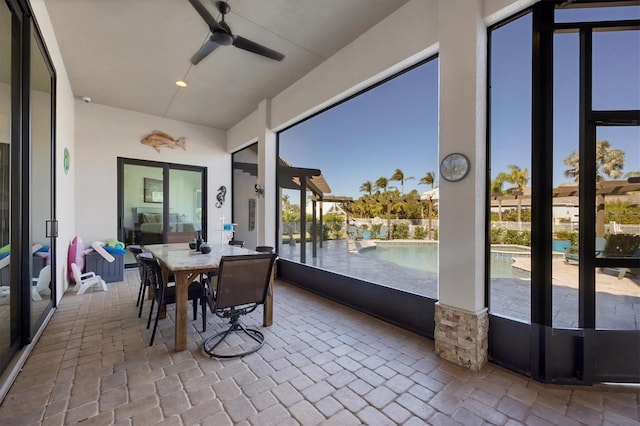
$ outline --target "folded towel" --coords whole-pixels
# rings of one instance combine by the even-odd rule
[[[106,252],[113,254],[119,254],[124,255],[126,252],[126,250],[108,246],[105,246],[103,247]]]
[[[106,245],[109,245],[107,246],[122,250],[125,248],[125,244],[122,242],[121,242],[114,238],[107,240]]]

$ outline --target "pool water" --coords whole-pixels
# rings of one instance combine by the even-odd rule
[[[428,243],[417,243],[419,244],[387,245],[381,245],[364,249],[360,251],[361,255],[367,257],[384,261],[391,262],[403,267],[426,272],[437,273],[438,257],[438,244]],[[525,271],[520,270],[512,267],[512,256],[507,256],[503,253],[492,253],[490,266],[492,278],[528,278],[529,274]]]

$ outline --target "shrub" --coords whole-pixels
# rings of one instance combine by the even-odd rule
[[[344,233],[342,230],[342,225],[344,221],[344,217],[340,215],[332,214],[328,214],[323,217],[323,240],[335,239],[339,239],[344,238]]]
[[[506,232],[506,229],[502,228],[492,228],[490,232],[490,243],[493,244],[504,244],[504,240]]]
[[[512,230],[499,229],[491,229],[491,244],[507,244],[514,245],[531,246],[531,235],[530,231],[526,230],[522,231]]]
[[[421,226],[416,226],[414,229],[414,238],[417,239],[423,239],[426,237],[426,233],[425,229]]]
[[[630,234],[613,234],[609,235],[605,249],[605,254],[632,255],[640,248],[640,235]]]
[[[640,206],[628,202],[618,201],[611,201],[606,203],[605,212],[605,222],[615,221],[622,224],[640,224]]]
[[[393,239],[407,239],[409,234],[409,227],[407,224],[401,223],[394,223],[392,227],[393,232],[392,230]]]
[[[554,236],[554,239],[559,240],[566,240],[570,241],[572,246],[577,246],[578,244],[578,233],[576,232],[564,231],[557,231]]]

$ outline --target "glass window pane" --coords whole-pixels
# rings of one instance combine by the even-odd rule
[[[35,31],[31,35],[31,136],[31,213],[32,247],[34,251],[38,249],[43,251],[36,252],[32,257],[32,287],[31,308],[32,319],[31,324],[33,334],[40,325],[41,318],[51,305],[51,273],[50,258],[47,248],[51,245],[51,241],[46,235],[46,221],[51,219],[52,187],[51,161],[52,153],[52,78],[36,40]]]
[[[569,328],[578,327],[578,250],[579,204],[577,182],[579,142],[579,81],[576,77],[579,73],[579,34],[571,34],[555,34],[554,39],[554,110],[553,183],[554,190],[553,207],[552,274],[553,285],[552,292],[552,327]]]
[[[169,216],[167,238],[168,243],[188,242],[188,241],[196,238],[196,233],[202,231],[201,221],[202,217],[202,173],[198,171],[183,170],[171,169],[169,173]],[[208,235],[209,241],[220,242],[220,233],[216,233],[219,235]]]
[[[585,8],[583,7],[575,8],[557,9],[555,13],[555,19],[557,23],[570,22],[583,22],[606,21],[628,20],[633,19],[640,19],[640,6],[620,6],[618,7]]]
[[[640,257],[640,192],[636,190],[640,186],[627,180],[634,176],[640,176],[640,126],[627,127],[599,127],[596,134],[597,140],[599,189],[596,201],[597,216],[596,229],[596,249],[600,257]],[[631,268],[602,268],[597,270],[596,279],[596,328],[607,329],[636,330],[640,329],[640,270]]]
[[[593,32],[593,110],[629,110],[640,109],[640,30],[628,31]]]
[[[163,175],[162,167],[143,166],[130,164],[125,164],[123,174],[123,204],[124,208],[123,223],[123,232],[126,244],[133,244],[138,245],[163,243],[163,205],[162,201]],[[135,263],[135,259],[127,251],[126,263]]]
[[[244,241],[244,248],[254,249],[258,244],[257,203],[258,201],[255,186],[257,184],[258,168],[258,143],[255,143],[233,154],[232,158],[233,164],[233,189],[232,193],[233,213],[233,218],[232,222],[235,223],[233,238],[236,240]]]
[[[10,168],[11,120],[11,43],[12,15],[4,1],[0,6],[0,247],[6,247],[10,241],[10,214],[11,210],[10,199]],[[10,307],[10,296],[12,289],[16,292],[16,286],[11,286],[10,278],[11,272],[8,260],[8,253],[3,253],[0,257],[1,266],[0,271],[0,357],[2,357],[9,348],[12,342],[11,329],[17,326],[15,313],[11,316]]]
[[[531,141],[531,15],[526,15],[493,31],[491,35],[491,145],[490,149],[491,179],[491,206],[490,303],[490,312],[522,321],[530,321],[531,301],[531,257],[530,253],[531,201],[530,195]]]
[[[433,59],[410,70],[279,134],[279,153],[282,163],[279,173],[282,202],[279,256],[296,262],[301,260],[300,235],[307,235],[305,263],[349,276],[431,297],[437,297],[438,197],[437,185],[438,149],[438,60]],[[336,198],[323,201],[322,247],[317,245],[317,257],[313,258],[313,247],[311,242],[313,207],[308,189],[306,199],[300,200],[299,177],[289,176],[294,168],[319,169],[323,175],[314,178],[309,188],[327,186],[322,195]],[[300,230],[300,205],[307,220],[306,229]],[[318,202],[315,215],[321,215]],[[411,246],[410,256],[403,252]]]

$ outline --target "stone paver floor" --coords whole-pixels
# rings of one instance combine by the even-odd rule
[[[149,332],[146,328],[146,318],[139,319],[134,306],[138,288],[138,270],[126,270],[124,282],[111,283],[107,293],[92,289],[80,296],[68,291],[0,408],[0,425],[60,425],[65,424],[102,425],[164,424],[169,425],[353,425],[357,424],[450,425],[456,424],[537,425],[628,425],[640,423],[639,403],[640,390],[632,386],[601,385],[592,387],[547,386],[489,363],[477,374],[436,357],[432,341],[281,282],[275,284],[274,326],[262,329],[268,341],[260,351],[242,359],[219,361],[205,356],[201,349],[201,340],[225,325],[222,320],[209,314],[207,332],[200,333],[201,320],[191,321],[187,351],[173,352],[173,308],[168,308],[168,318],[162,320],[154,346],[148,347]],[[244,322],[259,326],[263,314],[260,308]]]

